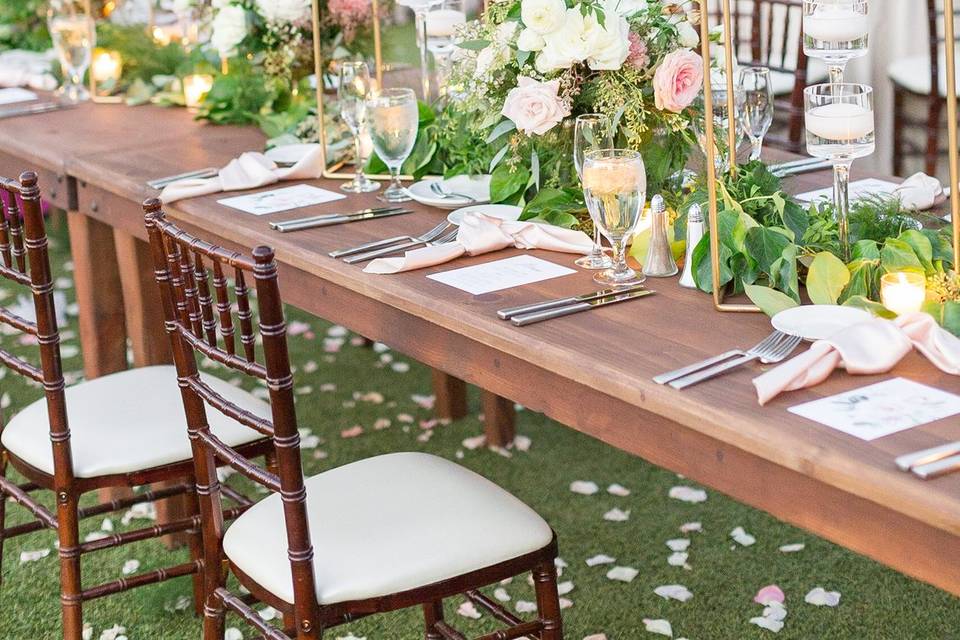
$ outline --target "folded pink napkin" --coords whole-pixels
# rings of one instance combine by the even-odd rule
[[[526,249],[542,249],[559,252],[583,254],[589,253],[592,247],[592,241],[585,233],[549,225],[531,222],[508,221],[478,213],[469,213],[464,216],[454,242],[442,245],[430,246],[407,252],[403,257],[375,259],[363,269],[367,273],[390,274],[419,269],[451,261],[465,254],[478,255],[511,247]]]
[[[936,366],[947,374],[960,375],[960,338],[940,327],[931,315],[920,312],[899,315],[895,322],[910,339],[914,347]]]
[[[938,199],[945,193],[939,180],[920,171],[906,179],[893,193],[900,198],[902,204],[905,208],[920,211],[932,208]]]
[[[202,179],[193,178],[177,181],[165,187],[159,196],[166,205],[181,199],[228,191],[252,189],[287,180],[302,180],[319,178],[324,170],[322,154],[318,145],[293,166],[288,168],[280,168],[263,154],[256,152],[246,152],[221,169],[217,177]]]

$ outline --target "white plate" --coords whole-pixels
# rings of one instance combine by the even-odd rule
[[[318,147],[318,143],[297,143],[274,147],[265,152],[266,157],[277,164],[283,164],[292,165],[297,163],[312,151]]]
[[[469,176],[462,175],[441,181],[446,191],[468,195],[474,198],[473,201],[457,198],[443,198],[434,193],[429,186],[438,179],[423,180],[408,187],[408,192],[418,202],[425,205],[450,210],[457,209],[467,205],[480,204],[489,202],[490,198],[489,190],[491,177],[487,175]]]
[[[447,218],[451,224],[459,226],[467,213],[481,213],[485,215],[503,220],[512,221],[518,220],[523,210],[522,207],[509,205],[495,204],[485,204],[481,205],[476,205],[460,208],[450,213]]]
[[[847,327],[870,319],[872,315],[867,311],[851,307],[832,305],[804,305],[785,310],[775,315],[771,321],[774,328],[787,334],[799,336],[806,340],[811,341],[830,338],[839,331]]]

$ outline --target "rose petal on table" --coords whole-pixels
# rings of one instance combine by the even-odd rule
[[[646,631],[657,634],[673,638],[672,626],[669,621],[662,619],[643,619]]]
[[[626,497],[631,494],[630,490],[617,483],[615,483],[608,486],[607,491],[609,494],[620,497]]]
[[[347,439],[352,438],[358,437],[364,433],[363,427],[359,425],[356,425],[352,427],[341,431],[340,434],[341,438]]]
[[[689,503],[701,503],[707,500],[707,496],[706,491],[686,486],[674,486],[669,491],[668,497]]]
[[[684,602],[690,600],[693,596],[692,592],[683,585],[676,584],[659,586],[654,589],[655,594],[667,600],[672,599]]]
[[[680,525],[680,531],[683,533],[702,532],[703,530],[701,522],[688,522]]]
[[[613,508],[605,513],[603,517],[604,520],[614,522],[624,522],[630,519],[630,510],[622,510],[618,508]]]
[[[606,577],[611,580],[619,581],[629,583],[633,581],[639,573],[639,571],[631,567],[617,566],[607,572]]]
[[[131,559],[126,561],[123,565],[121,571],[123,575],[131,575],[135,573],[140,567],[141,562],[135,559]]]
[[[841,596],[840,592],[832,591],[827,591],[823,588],[818,586],[808,592],[804,599],[806,603],[818,606],[824,606],[833,607],[838,606]]]
[[[666,545],[674,552],[686,551],[689,547],[691,542],[689,539],[681,538],[679,539],[671,539],[666,541]]]
[[[749,620],[749,622],[764,629],[777,633],[784,627],[784,621],[765,617],[754,617]]]
[[[494,598],[500,602],[508,602],[512,599],[507,590],[501,587],[499,587],[494,590],[493,594]]]
[[[224,640],[243,640],[243,634],[238,628],[234,627],[226,628],[224,635]]]
[[[779,549],[782,553],[793,553],[801,551],[805,548],[805,543],[795,543],[793,544],[788,544],[780,546]]]
[[[688,559],[689,558],[689,554],[685,552],[674,552],[668,557],[667,562],[670,566],[685,567]]]
[[[591,567],[606,564],[610,564],[616,561],[616,558],[603,554],[598,554],[586,560],[587,566]]]
[[[515,608],[518,613],[523,614],[529,613],[533,613],[537,611],[537,607],[536,603],[522,600],[518,600],[515,604]]]
[[[781,588],[777,585],[773,584],[761,588],[754,597],[754,602],[762,605],[766,605],[772,602],[784,603],[785,599],[785,595]]]
[[[20,563],[23,564],[29,562],[34,562],[49,556],[51,550],[49,549],[42,549],[30,551],[21,551],[20,556]]]
[[[473,603],[469,601],[465,601],[458,606],[457,613],[463,617],[476,620],[481,618],[482,614],[477,609]]]
[[[743,546],[751,546],[756,542],[756,538],[745,531],[742,527],[739,526],[731,531],[730,535],[733,540]]]
[[[599,490],[599,486],[594,482],[590,481],[576,480],[570,484],[570,491],[582,495],[595,495]]]

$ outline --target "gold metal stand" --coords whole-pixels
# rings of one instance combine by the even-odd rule
[[[955,23],[954,0],[943,0],[944,10],[944,33],[946,61],[946,97],[947,107],[950,191],[950,204],[954,261],[954,274],[960,274],[960,206],[960,168],[958,154],[958,134],[956,80]]]

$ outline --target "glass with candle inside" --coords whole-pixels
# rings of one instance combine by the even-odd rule
[[[883,275],[881,279],[881,299],[883,306],[898,315],[919,311],[924,303],[926,295],[926,280],[924,274],[913,272],[895,272]]]
[[[875,148],[873,91],[870,86],[859,84],[829,84],[812,85],[804,90],[806,139],[807,152],[812,156],[830,160],[834,168],[834,187],[833,194],[834,216],[837,221],[842,257],[847,262],[850,258],[848,229],[849,195],[849,173],[853,160],[873,154]]]
[[[458,28],[465,24],[467,20],[464,5],[464,0],[443,0],[442,3],[431,8],[426,15],[425,21],[427,48],[434,57],[437,91],[438,96],[446,95],[451,63],[451,57],[456,48],[454,38]]]
[[[866,55],[868,50],[869,30],[868,0],[803,0],[803,47],[806,56],[823,60],[828,65],[831,83],[842,83],[845,65],[851,60]]]

